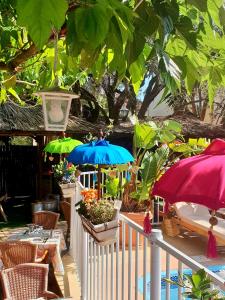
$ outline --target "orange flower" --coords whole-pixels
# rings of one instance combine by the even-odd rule
[[[96,189],[87,189],[82,191],[81,190],[81,195],[83,195],[84,199],[85,202],[88,203],[92,202],[92,201],[97,199],[98,195],[98,193]]]

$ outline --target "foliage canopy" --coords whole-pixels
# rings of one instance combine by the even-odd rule
[[[190,94],[197,82],[207,81],[209,98],[212,103],[216,89],[225,84],[225,71],[224,67],[225,53],[224,47],[225,13],[222,0],[126,0],[82,0],[78,1],[64,0],[0,0],[0,49],[1,91],[0,100],[5,101],[7,93],[11,93],[18,100],[18,94],[50,85],[54,79],[52,72],[54,61],[54,53],[53,42],[55,35],[59,37],[57,75],[61,76],[61,84],[69,86],[76,80],[81,80],[89,73],[99,80],[105,72],[118,72],[118,81],[124,78],[130,79],[136,92],[143,79],[147,67],[152,59],[156,60],[160,75],[169,91],[173,91],[180,87],[182,80]],[[25,86],[15,86],[18,81],[27,82]],[[31,84],[35,81],[35,86]]]

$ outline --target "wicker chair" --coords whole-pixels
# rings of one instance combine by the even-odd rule
[[[7,241],[5,242],[0,242],[0,257],[2,261],[4,268],[10,268],[23,263],[31,263],[44,261],[43,260],[46,254],[45,252],[44,256],[37,259],[36,257],[37,253],[37,245],[24,241]]]
[[[71,211],[71,205],[70,203],[66,201],[62,201],[61,203],[60,201],[60,206],[64,216],[65,220],[67,221],[68,229],[70,229],[70,225]]]
[[[70,203],[66,201],[62,201],[61,203],[60,201],[60,206],[63,213],[65,219],[67,223],[67,227],[66,238],[67,247],[69,247],[70,233],[70,228],[71,212],[71,205]]]
[[[6,269],[1,272],[2,283],[3,285],[4,298],[2,299],[9,300],[28,300],[41,298],[42,299],[52,299],[59,298],[57,295],[51,292],[47,291],[48,277],[48,265],[27,263],[25,264],[18,265],[12,268]]]
[[[35,212],[33,216],[33,223],[38,225],[43,226],[43,228],[47,230],[54,229],[56,228],[57,223],[59,219],[60,214],[54,212],[48,211],[38,211],[40,212]]]

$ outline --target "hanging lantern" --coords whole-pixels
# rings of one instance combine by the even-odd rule
[[[64,90],[57,87],[48,90],[37,92],[36,95],[40,96],[42,99],[42,103],[44,119],[45,129],[48,131],[66,131],[66,128],[68,123],[69,113],[71,105],[71,100],[75,98],[79,98],[79,95],[77,95],[73,93],[68,92]]]
[[[129,111],[126,107],[122,107],[119,112],[119,118],[123,120],[124,122],[127,118],[129,113]]]

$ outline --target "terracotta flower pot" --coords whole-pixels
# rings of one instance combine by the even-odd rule
[[[143,227],[144,220],[145,216],[145,213],[143,212],[122,212],[120,213],[126,216],[126,217],[130,219],[134,222]],[[129,243],[129,229],[128,231],[129,226],[127,225],[125,225],[125,244],[126,248],[128,247]],[[136,231],[134,230],[132,230],[132,247],[135,247],[136,245]],[[122,225],[120,228],[120,245],[122,245]],[[139,245],[142,245],[143,243],[143,236],[139,235]]]

